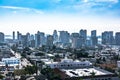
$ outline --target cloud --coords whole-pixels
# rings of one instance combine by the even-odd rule
[[[120,1],[118,0],[94,0],[97,2],[107,2],[118,3]]]
[[[40,10],[32,8],[21,7],[11,6],[0,6],[0,8],[4,9],[8,9],[13,11],[13,13],[16,13],[20,11],[23,12],[30,12],[39,14],[43,14],[44,12]]]
[[[110,3],[108,2],[113,3],[118,3],[120,1],[118,0],[81,0],[86,3],[89,2],[107,2]]]

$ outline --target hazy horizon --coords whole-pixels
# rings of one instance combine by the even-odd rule
[[[120,0],[49,0],[51,1],[47,0],[1,0],[0,3],[0,32],[4,32],[7,35],[12,35],[13,30],[14,31],[18,31],[24,34],[25,34],[28,32],[32,33],[33,34],[37,33],[37,31],[44,32],[47,34],[52,34],[55,29],[59,31],[63,30],[71,33],[74,32],[79,32],[80,29],[87,29],[88,31],[88,35],[90,35],[90,31],[93,30],[97,30],[97,35],[101,35],[101,33],[105,31],[109,31],[120,32],[120,10],[119,12],[120,6]]]

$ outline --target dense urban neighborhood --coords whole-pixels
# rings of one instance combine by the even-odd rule
[[[91,36],[87,36],[87,30],[85,30],[81,29],[79,33],[71,33],[71,34],[66,31],[59,31],[59,35],[56,30],[54,30],[53,35],[46,35],[45,33],[41,32],[38,31],[35,35],[28,33],[25,35],[23,35],[19,32],[17,32],[17,36],[15,36],[15,32],[13,32],[13,34],[12,39],[5,38],[5,37],[4,33],[0,32],[0,79],[3,80],[120,80],[120,32],[118,32],[114,35],[113,36],[113,31],[106,31],[101,34],[103,35],[97,36],[96,31],[96,30],[91,31]]]

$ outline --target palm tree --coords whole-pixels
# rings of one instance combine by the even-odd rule
[[[91,74],[91,80],[93,80],[94,77],[96,73],[93,71],[89,74]]]

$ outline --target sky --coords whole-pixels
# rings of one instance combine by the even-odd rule
[[[97,30],[97,35],[101,35],[101,33],[105,31],[109,31],[120,32],[120,0],[0,0],[0,32],[4,32],[7,35],[12,35],[12,32],[15,31],[17,32],[18,31],[24,34],[28,33],[29,31],[32,35],[33,34],[37,33],[37,31],[44,32],[47,34],[52,34],[55,29],[58,31],[60,31],[62,30],[70,32],[70,33],[75,32],[79,32],[80,29],[87,29],[89,36],[91,30]]]

